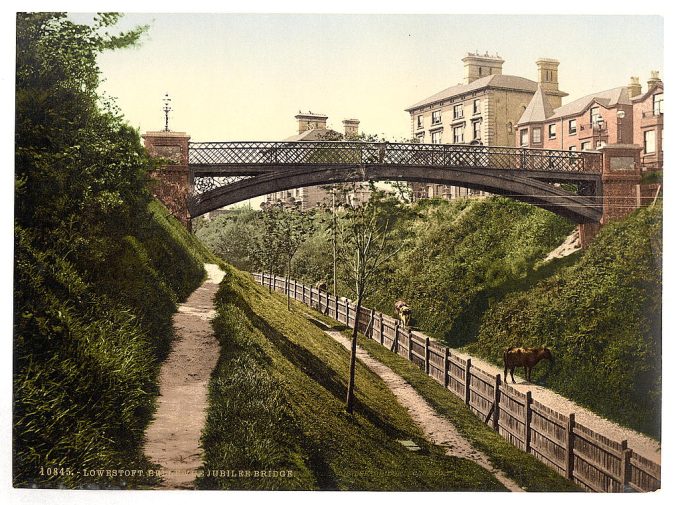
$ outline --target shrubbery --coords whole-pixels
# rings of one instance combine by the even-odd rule
[[[148,171],[154,166],[141,145],[139,134],[123,122],[115,108],[97,95],[99,77],[95,56],[104,49],[119,49],[135,43],[143,28],[113,36],[107,33],[119,17],[114,14],[98,15],[93,26],[75,24],[59,13],[17,14],[15,271],[14,276],[14,368],[13,479],[15,486],[143,486],[144,479],[99,480],[83,476],[83,469],[147,468],[141,449],[144,431],[153,408],[159,359],[168,352],[172,331],[170,319],[177,303],[198,285],[204,274],[198,243],[169,218],[162,206],[153,202],[147,189]]]
[[[641,209],[626,219],[606,226],[576,263],[526,291],[510,294],[484,314],[477,342],[471,348],[476,352],[499,363],[504,348],[514,345],[548,345],[554,349],[555,365],[549,369],[538,367],[531,377],[606,416],[654,436],[660,437],[661,379],[661,251],[662,209],[658,207]]]

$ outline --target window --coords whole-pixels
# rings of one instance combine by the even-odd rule
[[[550,124],[548,127],[548,135],[549,139],[555,139],[556,137],[556,124]]]
[[[568,131],[569,135],[575,135],[577,130],[576,127],[576,119],[572,119],[568,121]]]
[[[529,134],[528,129],[521,129],[520,132],[520,146],[525,147],[527,147],[529,142]]]
[[[431,143],[434,144],[441,144],[442,142],[442,130],[438,130],[431,133]]]
[[[541,137],[542,129],[540,128],[533,128],[532,131],[532,143],[537,144],[541,143]]]
[[[581,143],[581,150],[589,150],[591,146],[590,142],[588,141],[586,141]]]
[[[419,129],[424,127],[424,124],[423,115],[418,115],[417,118],[417,128]]]
[[[441,124],[441,110],[437,110],[432,112],[432,123],[433,125],[437,124]]]
[[[481,112],[481,100],[479,99],[475,99],[473,102],[473,114],[480,114]]]
[[[463,109],[463,104],[455,104],[453,108],[453,113],[454,119],[464,118],[462,117],[464,116]]]
[[[481,140],[481,121],[476,121],[474,122],[473,123],[473,140]]]
[[[590,109],[590,121],[591,125],[595,126],[597,122],[600,118],[599,109],[599,107],[595,106]]]
[[[463,143],[464,141],[464,125],[458,125],[460,126],[455,126],[453,129],[453,142],[456,143]]]
[[[574,151],[576,150],[576,146],[569,146],[568,150],[570,151]]]
[[[663,93],[658,93],[660,94],[655,94],[653,97],[653,114],[656,116],[663,114]]]
[[[654,130],[644,131],[644,151],[643,149],[644,154],[650,154],[656,152],[656,131]]]
[[[417,143],[421,144],[424,143],[425,134],[423,133],[419,133],[421,134],[417,134],[416,137]]]

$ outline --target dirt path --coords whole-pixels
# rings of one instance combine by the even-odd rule
[[[192,489],[196,471],[202,464],[202,452],[200,448],[200,436],[205,422],[208,399],[208,382],[219,355],[219,345],[213,334],[210,321],[214,317],[213,300],[224,274],[217,265],[205,264],[208,279],[190,295],[186,302],[180,305],[173,319],[176,336],[170,355],[162,366],[160,374],[160,393],[156,415],[146,432],[145,454],[153,462],[161,465],[164,479],[160,487],[170,489]]]
[[[642,456],[659,464],[661,457],[660,442],[631,429],[625,428],[611,421],[605,419],[550,390],[529,382],[515,375],[517,384],[511,384],[515,389],[523,393],[530,391],[534,400],[558,412],[565,414],[575,413],[576,421],[605,436],[615,441],[628,440],[628,447]],[[455,354],[463,360],[471,358],[474,366],[494,376],[500,373],[503,377],[503,369],[488,363],[477,357],[466,354],[456,349]],[[511,382],[509,373],[507,382]]]
[[[385,365],[369,356],[366,351],[357,347],[357,358],[382,379],[398,400],[407,410],[415,422],[423,431],[428,439],[435,444],[446,448],[446,455],[469,459],[488,470],[510,491],[525,491],[521,487],[492,465],[486,455],[475,449],[456,429],[450,422],[438,415],[416,391],[415,389]],[[326,333],[350,351],[351,341],[336,331],[326,331]]]

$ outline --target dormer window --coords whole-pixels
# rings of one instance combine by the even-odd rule
[[[653,96],[653,114],[656,116],[663,114],[663,93],[658,93]]]
[[[596,126],[597,124],[601,119],[598,106],[595,106],[590,109],[590,122],[592,126]]]

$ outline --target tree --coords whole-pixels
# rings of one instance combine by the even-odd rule
[[[393,217],[381,204],[381,200],[385,197],[384,193],[378,191],[371,184],[371,195],[368,203],[353,205],[347,203],[344,207],[344,213],[339,221],[339,231],[340,239],[339,256],[344,268],[344,273],[348,282],[354,284],[357,316],[354,323],[352,335],[349,378],[346,401],[346,411],[351,414],[354,406],[354,387],[357,339],[359,322],[359,315],[366,290],[384,262],[397,253],[400,248],[390,236],[394,221]]]
[[[137,132],[126,124],[114,104],[97,93],[100,80],[96,58],[100,52],[136,45],[146,26],[112,36],[107,32],[120,18],[120,14],[98,14],[91,26],[73,23],[64,13],[18,13],[17,18],[16,76],[16,135],[15,164],[16,198],[15,216],[18,225],[31,230],[36,240],[60,251],[61,256],[90,262],[90,271],[96,272],[99,266],[106,263],[105,251],[123,235],[134,217],[150,198],[146,185],[150,162],[140,142]]]
[[[270,280],[274,274],[281,272],[282,262],[282,257],[281,241],[278,235],[279,229],[277,224],[278,218],[277,214],[281,211],[280,206],[263,203],[259,217],[261,224],[261,234],[253,244],[251,253],[259,270],[269,273]],[[272,290],[272,285],[270,282],[269,287],[270,294]]]
[[[290,294],[289,289],[291,270],[291,264],[293,257],[300,247],[313,232],[313,212],[306,212],[302,211],[300,202],[292,201],[285,205],[280,206],[277,212],[274,214],[276,219],[276,231],[273,236],[273,239],[279,242],[277,246],[285,260],[286,268],[286,273],[285,290],[287,297],[287,306],[290,311]]]

